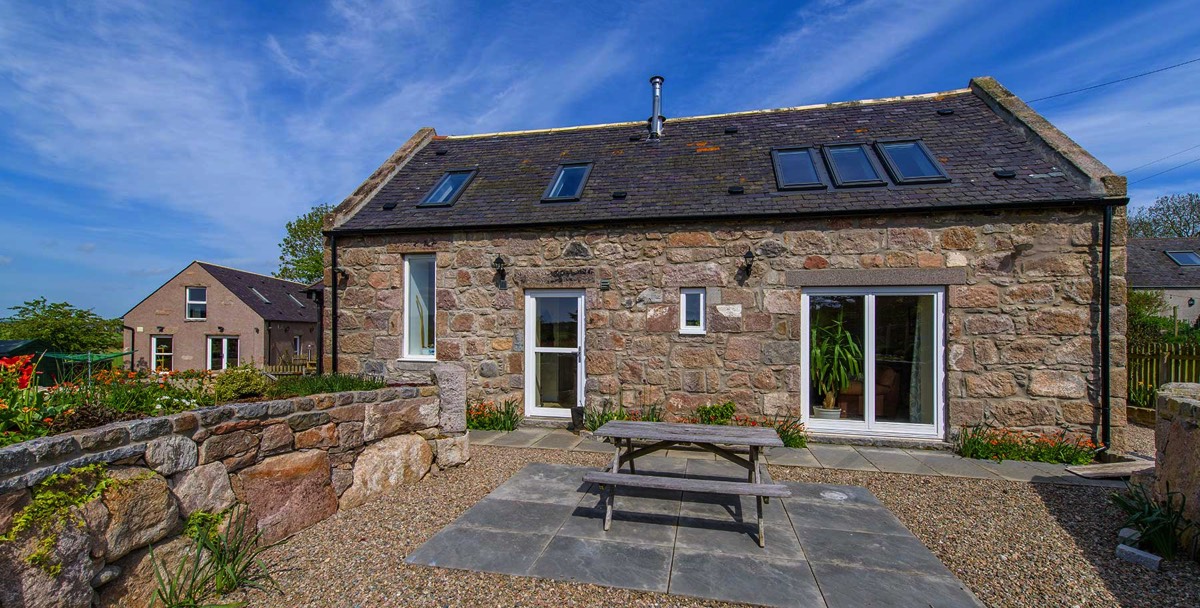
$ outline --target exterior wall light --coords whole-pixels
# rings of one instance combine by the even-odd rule
[[[752,248],[748,248],[747,252],[743,255],[744,264],[743,266],[747,273],[749,272],[752,266],[756,256],[753,252]]]
[[[1195,298],[1189,298],[1188,301],[1188,306],[1190,307],[1194,306],[1196,302]]]
[[[491,266],[496,270],[496,284],[501,289],[507,289],[506,272],[505,267],[506,265],[504,259],[498,254]]]

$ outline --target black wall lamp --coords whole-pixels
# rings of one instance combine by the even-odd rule
[[[1194,306],[1196,302],[1195,298],[1189,298],[1188,301],[1188,306],[1190,307]]]
[[[751,269],[756,256],[753,252],[752,247],[748,247],[747,251],[743,257],[744,262],[743,267],[748,274]]]
[[[491,266],[496,270],[496,284],[501,289],[507,289],[506,272],[505,267],[506,265],[504,259],[498,254]]]

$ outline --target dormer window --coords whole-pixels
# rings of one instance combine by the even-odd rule
[[[939,182],[948,181],[948,177],[943,169],[932,156],[929,151],[921,141],[917,140],[907,141],[877,142],[876,147],[894,181],[898,184]]]
[[[591,170],[591,163],[561,164],[541,200],[558,202],[565,201],[576,201],[580,199],[581,194]]]
[[[825,187],[817,170],[815,152],[812,148],[773,149],[772,158],[778,190],[786,190],[820,188]]]
[[[1166,253],[1174,262],[1180,266],[1200,266],[1200,254],[1194,251],[1167,251]]]
[[[833,179],[836,186],[842,187],[865,186],[877,186],[885,184],[881,176],[881,172],[874,162],[867,153],[866,146],[862,144],[838,145],[824,147],[823,151]]]
[[[476,173],[475,169],[466,169],[446,172],[429,193],[418,206],[450,206],[457,200]]]

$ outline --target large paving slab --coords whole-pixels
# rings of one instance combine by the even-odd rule
[[[877,472],[879,470],[852,446],[825,444],[812,444],[808,449],[819,462],[823,468],[834,469],[856,470]]]
[[[648,489],[618,488],[611,530],[603,531],[604,503],[600,489],[581,480],[589,468],[533,463],[516,474],[411,554],[407,563],[534,577],[769,606],[825,607],[840,606],[981,606],[970,591],[864,487],[786,482],[794,496],[764,504],[766,548],[758,546],[755,498]],[[723,461],[650,456],[637,460],[638,473],[745,481],[745,469]]]

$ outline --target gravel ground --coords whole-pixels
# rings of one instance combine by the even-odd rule
[[[1147,457],[1153,460],[1156,456],[1155,439],[1155,430],[1150,427],[1146,427],[1133,424],[1128,424],[1125,430],[1125,434],[1126,448],[1131,455],[1137,455]]]
[[[775,479],[866,485],[953,571],[989,606],[1085,606],[1192,607],[1200,605],[1200,564],[1168,562],[1161,573],[1149,572],[1112,557],[1120,515],[1107,501],[1108,490],[995,481],[777,467],[770,468]],[[268,561],[279,566],[278,580],[285,595],[252,592],[244,598],[253,606],[285,607],[310,606],[632,606],[636,607],[727,606],[731,604],[578,584],[406,565],[402,559],[530,461],[599,466],[608,461],[606,455],[539,450],[473,446],[473,461],[349,512],[340,513],[304,531],[268,553]]]

